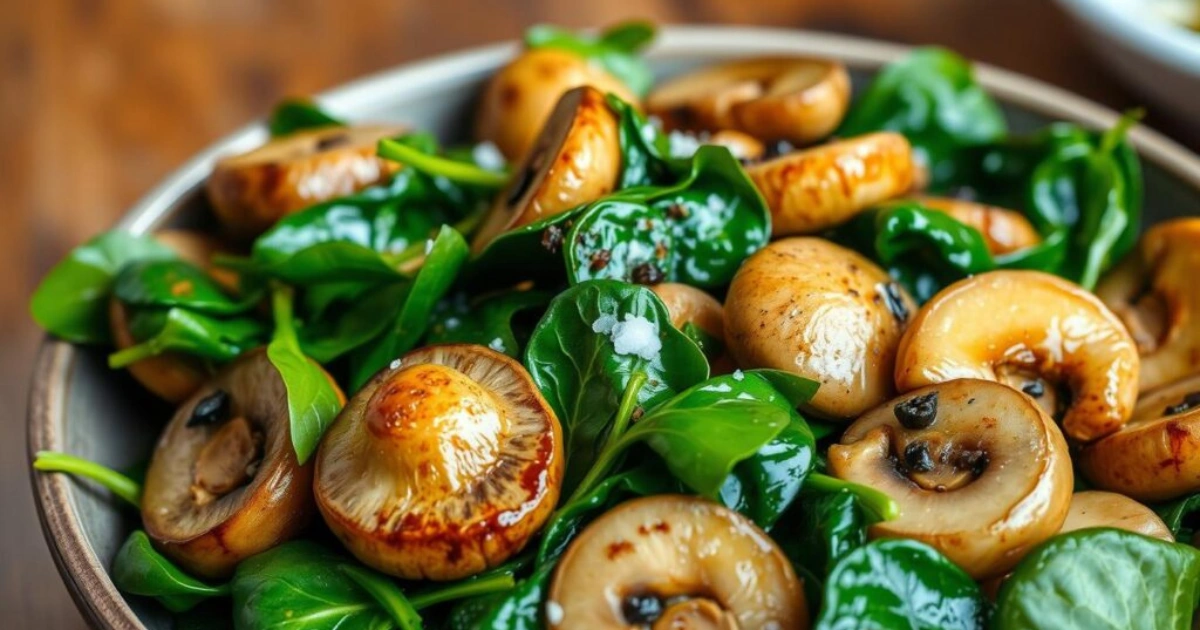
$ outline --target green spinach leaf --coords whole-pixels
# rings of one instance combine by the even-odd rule
[[[113,295],[127,305],[142,307],[181,307],[193,311],[211,315],[232,315],[241,314],[255,307],[261,295],[253,294],[236,299],[230,296],[204,271],[185,261],[176,259],[135,260],[121,268],[114,281]]]
[[[528,29],[525,35],[525,44],[529,49],[546,48],[557,48],[573,53],[596,64],[623,83],[638,96],[645,97],[653,83],[653,74],[637,53],[654,38],[655,29],[652,24],[642,21],[629,21],[614,26],[602,32],[598,37],[574,32],[548,25],[537,25]]]
[[[426,339],[427,343],[470,343],[486,346],[519,359],[523,344],[532,330],[517,331],[513,319],[519,313],[544,309],[553,296],[550,292],[531,290],[513,290],[470,300],[464,294],[458,294],[442,302],[435,311]]]
[[[326,364],[360,347],[380,335],[395,319],[410,289],[406,282],[392,282],[369,287],[357,295],[358,299],[352,301],[343,308],[328,312],[319,312],[318,318],[298,331],[301,346],[305,353],[321,364]]]
[[[266,326],[260,321],[247,317],[218,318],[180,307],[165,309],[142,309],[131,312],[129,326],[132,335],[139,343],[111,354],[107,362],[111,368],[121,368],[146,358],[170,352],[175,352],[223,363],[234,359],[244,352],[261,344],[267,336]]]
[[[124,593],[155,598],[172,612],[182,612],[190,609],[206,599],[226,596],[230,593],[228,584],[212,586],[188,575],[153,548],[145,531],[137,530],[130,535],[115,556],[112,569],[112,578],[115,585]]]
[[[326,112],[313,102],[306,99],[288,99],[279,103],[272,112],[267,122],[269,132],[272,137],[280,137],[306,129],[330,126],[344,126],[345,123]]]
[[[1189,541],[1194,537],[1197,530],[1196,524],[1191,517],[1200,511],[1200,494],[1195,494],[1153,507],[1156,512],[1170,530],[1177,541]]]

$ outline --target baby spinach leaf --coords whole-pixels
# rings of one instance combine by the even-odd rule
[[[185,261],[176,259],[135,260],[123,267],[116,276],[113,287],[113,295],[127,305],[143,307],[182,307],[192,311],[213,315],[231,315],[244,313],[255,306],[260,296],[252,294],[238,300],[230,296],[203,270]]]
[[[719,497],[723,504],[749,517],[760,527],[769,532],[797,498],[806,478],[815,466],[816,441],[806,422],[789,406],[781,407],[790,413],[790,420],[781,432],[756,452],[736,465],[721,487]]]
[[[659,186],[671,183],[678,179],[678,173],[686,171],[686,161],[673,159],[670,154],[668,138],[642,114],[634,107],[613,94],[608,94],[605,100],[618,119],[618,139],[622,160],[621,171],[616,189],[621,190],[644,186]]]
[[[382,609],[387,612],[395,626],[402,630],[421,630],[423,626],[421,616],[396,585],[389,579],[362,567],[343,563],[337,567],[348,578],[373,597]]]
[[[505,278],[507,283],[533,279],[541,285],[551,286],[561,282],[564,270],[562,252],[567,233],[588,205],[548,217],[499,235],[474,257],[463,273],[465,282],[474,286],[491,286],[495,278]]]
[[[589,205],[567,234],[564,245],[568,279],[573,284],[593,279],[605,278],[650,284],[673,276],[674,235],[663,211],[636,201],[625,201],[618,196]]]
[[[529,49],[546,48],[561,49],[575,54],[597,65],[622,82],[633,92],[643,98],[653,84],[653,74],[637,53],[654,38],[655,28],[651,23],[640,21],[632,21],[616,25],[595,36],[574,32],[549,25],[536,25],[526,31],[525,44]]]
[[[1153,507],[1156,512],[1170,530],[1177,541],[1190,541],[1196,533],[1197,527],[1192,516],[1200,511],[1200,494],[1195,494]]]
[[[30,306],[33,319],[47,332],[73,343],[108,343],[110,339],[108,312],[108,303],[116,274],[126,263],[143,259],[167,259],[175,257],[175,253],[149,236],[136,236],[124,231],[111,231],[95,237],[72,251],[48,272],[32,296]]]
[[[933,185],[937,186],[955,177],[956,152],[963,147],[985,143],[1002,137],[1006,131],[1006,124],[1000,108],[976,82],[969,62],[951,51],[938,48],[921,48],[886,66],[851,107],[835,135],[842,137],[851,137],[870,132],[886,130],[902,133],[912,144],[919,160],[928,166]]]
[[[1186,630],[1192,626],[1193,613],[1200,598],[1200,551],[1186,545],[1174,544],[1121,530],[1100,528],[1082,530],[1056,536],[1039,546],[1023,559],[1000,590],[995,626],[998,630],[1081,629],[1091,630],[1141,628]]]
[[[414,348],[428,327],[433,309],[451,287],[468,256],[468,247],[461,234],[447,226],[442,226],[427,255],[421,268],[407,288],[398,313],[380,337],[368,345],[361,347],[350,355],[352,388],[357,390],[373,375],[393,360]]]
[[[473,610],[460,612],[455,626],[456,630],[542,630],[543,602],[549,589],[554,563],[549,563],[539,567],[532,575],[519,583],[514,589],[503,595],[488,598],[484,601],[468,600],[465,606],[470,606]]]
[[[133,336],[139,343],[111,354],[108,360],[109,368],[122,368],[143,359],[169,352],[174,352],[221,362],[231,361],[247,350],[260,345],[267,335],[266,326],[258,320],[247,317],[220,318],[177,307],[165,310],[155,309],[141,309],[130,314],[129,327]]]
[[[316,320],[298,331],[301,346],[305,353],[319,363],[326,364],[376,338],[393,322],[410,289],[407,283],[396,282],[381,284],[364,290],[355,300],[344,307]]]
[[[267,356],[282,378],[286,389],[292,442],[299,463],[303,464],[312,455],[325,431],[339,413],[343,403],[341,394],[332,380],[320,365],[305,355],[301,349],[293,321],[293,289],[277,284],[272,290],[272,301],[275,329],[271,342],[267,345]]]
[[[925,543],[903,539],[883,539],[872,542],[848,552],[834,564],[825,586],[822,609],[816,621],[816,630],[847,630],[863,628],[901,628],[917,630],[976,630],[982,628],[986,613],[986,607],[979,586],[961,569]]]
[[[87,479],[100,485],[135,508],[140,508],[141,484],[128,476],[95,462],[65,453],[50,451],[38,451],[34,457],[33,468],[43,472],[60,472]]]
[[[568,495],[594,463],[621,397],[633,373],[641,371],[649,377],[636,402],[646,409],[705,379],[709,368],[703,354],[695,344],[671,325],[669,315],[660,300],[647,288],[611,280],[591,280],[576,285],[556,297],[534,331],[525,353],[525,366],[562,423],[565,432],[566,474],[565,491]]]
[[[851,551],[866,544],[869,521],[855,496],[847,491],[831,492],[809,492],[802,495],[793,513],[777,526],[781,546],[793,561],[808,568],[822,581],[837,561]]]
[[[115,585],[124,593],[155,598],[172,612],[181,612],[191,609],[202,601],[211,598],[228,596],[229,584],[211,586],[186,574],[152,547],[150,540],[144,531],[138,529],[130,535],[115,556],[112,569],[112,578]]]
[[[550,292],[531,290],[513,290],[469,301],[463,293],[443,302],[435,312],[426,339],[427,343],[469,343],[487,346],[497,351],[519,358],[522,347],[522,338],[527,338],[529,330],[524,330],[520,338],[514,327],[513,318],[519,313],[544,308],[553,296]]]
[[[330,126],[344,126],[345,123],[326,112],[313,102],[306,99],[288,99],[279,103],[272,112],[267,122],[269,132],[272,137],[279,137],[306,129]]]

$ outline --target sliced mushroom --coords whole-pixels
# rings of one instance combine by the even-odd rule
[[[264,145],[247,153],[226,157],[218,161],[207,183],[208,196],[218,220],[230,235],[240,239],[250,239],[265,231],[285,215],[326,200],[346,195],[389,178],[401,165],[376,157],[376,146],[379,140],[401,134],[405,129],[395,126],[365,126],[347,127],[333,126],[302,131],[271,140]]]
[[[725,301],[725,334],[736,363],[743,368],[771,368],[789,371],[818,381],[821,385],[806,409],[828,419],[850,419],[887,400],[894,392],[892,377],[895,353],[904,329],[916,308],[912,299],[887,273],[857,253],[819,238],[789,238],[772,243],[743,262],[730,287]]]
[[[1052,419],[1030,398],[989,380],[954,380],[910,392],[864,415],[847,429],[838,445],[829,447],[829,468],[837,477],[879,489],[899,504],[901,517],[871,526],[872,537],[901,537],[920,540],[936,548],[978,580],[999,575],[1012,568],[1032,547],[1059,531],[1068,512],[1074,478],[1066,442]]]
[[[810,626],[803,587],[791,564],[772,540],[744,516],[717,504],[693,496],[659,495],[632,500],[609,511],[588,526],[570,545],[555,570],[546,605],[548,627],[556,629],[695,628],[804,630]]]
[[[834,142],[791,153],[747,167],[746,171],[765,199],[772,214],[772,233],[775,237],[802,234],[815,234],[846,221],[867,208],[909,192],[921,176],[912,156],[911,146],[901,134],[882,132]]]
[[[1005,254],[1034,246],[1041,242],[1041,237],[1021,212],[960,199],[923,196],[916,199],[924,206],[930,209],[943,212],[962,223],[977,230],[984,238],[990,253],[997,255]]]
[[[675,327],[686,333],[686,329],[690,324],[709,337],[714,347],[702,347],[709,359],[712,374],[726,374],[732,372],[736,367],[727,349],[728,345],[725,336],[724,310],[720,302],[703,290],[682,283],[661,283],[650,287],[664,303]]]
[[[1200,375],[1195,375],[1142,396],[1130,421],[1119,431],[1082,449],[1076,459],[1085,476],[1097,487],[1127,495],[1141,501],[1152,502],[1163,501],[1200,491]]]
[[[1130,417],[1137,394],[1138,357],[1135,345],[1116,317],[1092,294],[1061,278],[1037,271],[993,271],[962,280],[944,289],[923,306],[903,337],[896,360],[896,384],[901,392],[957,378],[978,378],[1002,382],[1033,396],[1052,414],[1065,406],[1062,422],[1067,435],[1079,441],[1091,441],[1118,430]],[[1069,400],[1055,401],[1057,386],[1066,388]]]
[[[499,234],[563,212],[606,195],[615,189],[622,162],[617,119],[608,106],[602,93],[592,87],[578,87],[563,94],[537,140],[535,147],[517,170],[508,187],[500,194],[475,237],[473,248],[477,253]]]
[[[1067,517],[1061,529],[1062,533],[1084,529],[1102,527],[1122,529],[1169,542],[1174,542],[1174,538],[1170,530],[1159,516],[1153,510],[1122,494],[1100,491],[1085,491],[1075,493],[1072,497]]]
[[[1140,389],[1147,392],[1200,370],[1200,282],[1200,218],[1184,218],[1152,226],[1142,238],[1138,250],[1129,256],[1100,283],[1095,292],[1124,323],[1137,343],[1142,358]]]
[[[823,139],[835,130],[845,114],[850,98],[850,79],[845,67],[836,61],[795,57],[764,57],[733,61],[705,68],[665,82],[652,92],[647,101],[647,111],[660,117],[668,128],[709,130],[736,129],[765,140],[785,140],[802,145]]]
[[[257,349],[233,361],[180,407],[160,437],[147,472],[142,499],[142,517],[145,530],[158,549],[194,575],[214,579],[227,577],[241,561],[292,538],[305,527],[312,513],[312,464],[298,465],[292,444],[285,385],[263,349]]]
[[[523,161],[538,138],[561,97],[574,88],[590,86],[601,94],[613,93],[624,101],[637,105],[640,101],[623,83],[596,65],[571,52],[552,48],[541,48],[525,51],[497,73],[489,82],[482,97],[476,120],[477,140],[493,142],[511,163]]]
[[[520,363],[484,347],[462,344],[427,347],[407,354],[374,377],[348,404],[325,436],[318,454],[315,487],[317,502],[327,524],[351,552],[363,562],[379,570],[406,579],[453,580],[498,565],[522,549],[550,515],[558,499],[563,471],[562,430],[556,417]]]

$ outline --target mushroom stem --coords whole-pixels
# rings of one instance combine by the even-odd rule
[[[568,505],[580,499],[601,479],[605,477],[616,462],[616,456],[628,445],[621,442],[621,438],[627,429],[637,404],[637,396],[648,378],[645,372],[639,370],[632,374],[624,392],[612,426],[594,464],[564,504]]]
[[[900,510],[898,504],[886,494],[868,486],[843,480],[816,472],[811,472],[805,483],[806,487],[825,492],[847,491],[854,495],[860,505],[875,521],[880,522],[894,520],[900,516]]]
[[[33,464],[34,469],[44,472],[61,472],[92,480],[135,507],[139,507],[142,489],[139,483],[116,471],[97,463],[70,454],[52,451],[40,451],[36,454]]]
[[[455,182],[497,189],[504,187],[508,182],[509,174],[487,170],[474,165],[424,153],[415,148],[392,139],[383,139],[378,142],[377,154],[385,159],[404,164],[429,175],[445,177]]]

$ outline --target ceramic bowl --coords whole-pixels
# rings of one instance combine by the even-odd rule
[[[30,398],[29,453],[45,449],[66,451],[121,469],[146,460],[159,429],[172,411],[140,390],[124,373],[107,369],[103,352],[46,339],[37,358]],[[59,474],[33,475],[33,487],[46,538],[60,572],[84,616],[97,628],[170,628],[170,616],[153,601],[119,594],[106,570],[137,517],[95,488]],[[435,131],[446,138],[464,137],[481,83],[516,51],[513,44],[501,44],[419,62],[357,81],[319,97],[319,102],[337,115],[356,120],[398,120]],[[859,87],[882,65],[907,53],[904,47],[838,36],[783,30],[707,27],[666,27],[649,57],[660,77],[733,57],[773,53],[787,53],[835,58],[847,63]],[[217,156],[254,147],[267,136],[263,127],[256,123],[213,145],[171,175],[128,213],[118,226],[139,233],[170,225],[206,223],[207,213],[202,184]],[[989,67],[978,67],[979,81],[1002,103],[1014,130],[1031,130],[1054,120],[1072,121],[1102,129],[1117,120],[1114,112],[1045,84]],[[1130,135],[1145,161],[1148,221],[1200,208],[1200,159],[1149,129],[1137,128]]]

